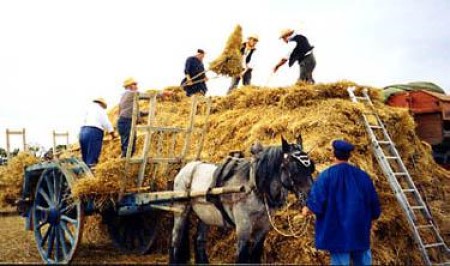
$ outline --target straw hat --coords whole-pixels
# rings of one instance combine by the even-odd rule
[[[258,35],[254,34],[250,34],[252,35],[249,35],[247,39],[254,39],[255,41],[259,41],[259,39]]]
[[[279,39],[280,37],[280,39],[288,35],[290,35],[295,31],[291,29],[283,29],[282,31],[281,29],[280,35]]]
[[[107,104],[104,98],[99,97],[99,98],[94,99],[93,102],[98,103],[105,109],[107,108]]]
[[[133,84],[137,84],[137,83],[133,78],[130,78],[126,79],[123,83],[123,87],[127,87]]]

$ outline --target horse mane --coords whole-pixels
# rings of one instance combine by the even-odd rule
[[[258,192],[261,195],[265,194],[268,198],[268,204],[272,207],[281,205],[280,199],[274,199],[271,194],[270,187],[274,179],[280,178],[281,170],[281,166],[283,158],[283,154],[281,146],[270,146],[265,148],[258,155],[255,172],[256,184],[255,184]],[[250,178],[250,171],[251,163],[247,162],[239,166],[237,170],[240,175],[248,177],[248,181]]]
[[[262,151],[259,156],[259,159],[256,166],[256,184],[259,191],[266,192],[268,193],[270,190],[270,183],[275,177],[279,177],[281,170],[281,165],[283,157],[282,158],[283,154],[281,146],[269,146]]]

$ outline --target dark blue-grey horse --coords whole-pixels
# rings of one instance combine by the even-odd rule
[[[187,203],[176,203],[177,207],[182,209],[181,214],[175,214],[170,251],[170,263],[185,263],[190,259],[188,214],[193,210],[199,219],[195,243],[195,257],[196,263],[207,263],[206,244],[206,236],[209,224],[224,227],[235,227],[237,236],[237,246],[236,263],[259,263],[263,252],[264,242],[267,233],[270,229],[270,224],[265,202],[271,211],[285,204],[288,191],[294,192],[298,199],[303,199],[309,191],[313,183],[312,176],[314,169],[314,164],[303,150],[300,136],[296,144],[290,144],[282,138],[282,145],[265,147],[256,145],[252,146],[253,159],[234,158],[221,165],[216,165],[197,161],[189,163],[181,169],[174,181],[174,191],[204,191],[213,186],[225,187],[230,186],[247,186],[246,193],[227,194],[215,197],[213,201],[202,198],[193,199]]]

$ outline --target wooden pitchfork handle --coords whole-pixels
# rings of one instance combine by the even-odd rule
[[[191,86],[199,83],[204,82],[207,80],[215,79],[219,77],[218,75],[210,78],[207,78],[199,80],[196,81],[191,84],[188,85],[186,82],[180,85],[183,87],[186,86]]]

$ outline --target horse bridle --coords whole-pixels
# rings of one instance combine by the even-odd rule
[[[307,168],[311,166],[311,160],[308,155],[308,154],[303,153],[300,151],[295,151],[293,152],[284,154],[284,159],[287,160],[291,157],[292,157],[297,161]],[[305,193],[301,192],[299,192],[299,200],[303,207],[305,205],[306,197]],[[291,177],[291,172],[287,172],[289,180],[293,180]],[[285,188],[289,188],[290,186],[291,185],[286,185],[282,180],[282,183]],[[298,145],[300,149],[301,149],[301,145]]]

